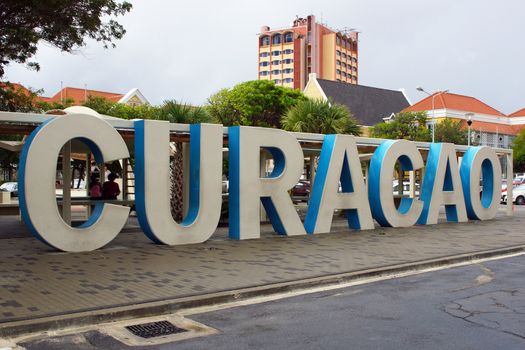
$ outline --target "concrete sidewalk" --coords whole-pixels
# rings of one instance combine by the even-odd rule
[[[8,329],[46,320],[53,322],[81,313],[103,312],[108,309],[136,307],[150,303],[196,298],[215,293],[276,284],[366,270],[503,248],[525,246],[525,210],[520,210],[515,217],[499,216],[496,220],[482,222],[474,221],[467,224],[443,223],[433,226],[418,226],[401,229],[379,229],[368,231],[346,231],[344,220],[334,221],[333,233],[310,236],[281,237],[270,233],[271,227],[265,224],[261,240],[233,241],[227,239],[226,228],[222,228],[205,244],[169,247],[152,244],[138,229],[129,228],[103,249],[88,253],[63,253],[54,251],[31,237],[7,238],[0,239],[0,337],[11,333]]]

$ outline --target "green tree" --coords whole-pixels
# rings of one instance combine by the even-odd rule
[[[169,99],[162,104],[156,117],[160,120],[165,120],[171,123],[177,123],[192,124],[209,122],[211,119],[207,111],[202,107],[198,107],[180,103]],[[172,161],[170,162],[171,182],[171,193],[170,202],[171,212],[175,220],[181,220],[183,213],[183,146],[182,142],[174,142],[175,147]]]
[[[90,108],[94,110],[100,114],[107,115],[112,115],[111,110],[115,107],[116,103],[105,98],[100,96],[97,96],[89,95],[87,99],[83,104],[83,106]]]
[[[160,107],[152,106],[148,104],[133,106],[119,103],[111,101],[103,97],[90,95],[85,103],[83,103],[83,106],[91,108],[101,114],[123,119],[156,119],[160,111]]]
[[[61,102],[53,101],[54,102],[38,101],[38,99],[35,103],[39,111],[43,112],[53,110],[62,110],[74,105],[75,105],[75,103],[74,99],[70,98],[66,98],[65,100]]]
[[[521,172],[525,171],[525,128],[521,130],[521,131],[513,142],[513,153],[514,165],[515,171]]]
[[[300,91],[276,85],[274,82],[266,80],[256,80],[238,84],[231,89],[224,89],[213,95],[208,100],[208,104],[207,108],[213,120],[226,126],[239,125],[269,127],[275,127],[280,128],[282,115],[291,107],[306,98]]]
[[[38,91],[35,91],[31,89],[26,89],[16,84],[12,84],[8,82],[0,83],[0,111],[21,112],[33,112],[38,110],[35,106],[35,99],[37,96]]]
[[[436,124],[435,129],[435,142],[444,142],[449,143],[460,144],[464,145],[467,144],[467,131],[462,126],[460,121],[456,121],[452,119],[446,118],[444,120]]]
[[[405,139],[413,141],[431,141],[431,131],[426,127],[427,117],[426,112],[398,112],[391,121],[378,123],[371,128],[370,133],[371,137],[390,139]]]
[[[132,6],[128,1],[102,0],[6,0],[1,0],[0,5],[0,78],[4,75],[6,66],[11,62],[26,64],[29,68],[38,70],[40,65],[36,62],[27,62],[36,54],[39,42],[43,42],[66,52],[70,52],[85,45],[86,39],[93,39],[103,43],[104,47],[115,46],[114,41],[122,38],[126,29],[113,18],[125,14],[131,10]]]
[[[299,102],[288,110],[282,120],[282,125],[284,129],[289,131],[304,132],[327,134],[343,134],[360,135],[360,128],[348,109],[343,105],[335,103],[313,99],[308,99]]]
[[[237,110],[231,97],[231,91],[228,89],[221,89],[221,90],[208,98],[206,109],[212,118],[212,120],[216,123],[222,124],[226,126],[238,125],[242,124],[241,116],[241,112]]]

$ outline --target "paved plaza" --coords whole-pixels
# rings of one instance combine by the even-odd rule
[[[473,221],[467,224],[443,223],[432,226],[417,226],[401,229],[383,228],[367,231],[349,231],[345,229],[345,221],[340,219],[334,221],[332,233],[309,236],[282,237],[271,233],[271,225],[263,225],[263,233],[258,240],[234,241],[227,239],[227,228],[220,228],[208,242],[202,244],[170,247],[152,244],[142,233],[134,220],[108,245],[102,249],[86,253],[69,253],[57,252],[29,236],[22,224],[13,217],[0,217],[1,232],[0,239],[0,335],[2,327],[14,322],[161,301],[286,282],[364,270],[501,248],[525,246],[525,208],[518,208],[514,217],[503,216],[503,210],[494,221]]]

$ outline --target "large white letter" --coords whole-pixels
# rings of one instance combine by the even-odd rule
[[[335,209],[346,209],[346,213],[349,227],[356,229],[373,229],[374,227],[362,174],[360,161],[354,137],[347,135],[326,135],[322,147],[319,163],[312,190],[305,222],[305,228],[308,233],[324,233],[330,231],[333,215]],[[343,193],[337,193],[340,181]]]
[[[423,211],[418,221],[419,224],[436,224],[438,220],[439,210],[441,205],[445,205],[447,221],[452,221],[463,222],[468,221],[461,182],[459,175],[458,164],[455,151],[453,144],[445,143],[433,143],[430,147],[426,165],[426,169],[420,198],[424,203]]]
[[[275,231],[280,234],[293,235],[305,234],[304,228],[287,191],[298,182],[303,170],[304,162],[302,150],[296,139],[290,134],[282,130],[266,128],[244,127],[229,127],[229,229],[230,237],[234,239],[260,238],[260,200],[262,202]],[[261,147],[272,153],[275,168],[269,177],[260,178],[260,157]]]
[[[500,162],[494,150],[489,147],[470,147],[465,154],[461,163],[460,172],[466,204],[467,214],[470,219],[485,220],[491,219],[495,217],[498,210],[501,192],[501,179],[502,171]],[[483,189],[481,192],[480,183],[480,178],[482,174]]]
[[[423,167],[423,159],[413,142],[405,140],[390,140],[382,143],[376,150],[371,158],[368,186],[368,195],[373,215],[381,226],[402,227],[406,227],[414,225],[417,221],[423,209],[423,204],[420,200],[411,198],[401,198],[399,209],[395,207],[392,185],[394,168],[397,160],[400,162],[402,171],[412,171]],[[402,179],[398,180],[402,183]]]
[[[190,126],[190,178],[189,209],[187,215],[180,225],[172,218],[170,207],[170,156],[169,152],[170,132],[170,124],[166,121],[139,120],[134,122],[135,129],[136,189],[136,205],[139,222],[146,235],[155,242],[171,245],[199,243],[206,241],[215,231],[220,217],[222,197],[222,126],[211,124],[195,124]]]
[[[55,196],[55,183],[57,158],[63,145],[72,139],[80,139],[90,148],[94,155],[97,163],[101,163],[130,157],[125,143],[117,131],[108,123],[101,118],[94,116],[79,114],[72,114],[54,118],[38,127],[27,139],[21,154],[19,176],[20,207],[23,220],[35,236],[47,244],[60,250],[74,252],[89,251],[102,247],[112,240],[120,231],[127,221],[130,208],[118,205],[98,203],[90,219],[82,225],[76,228],[70,226],[62,218],[59,212]]]

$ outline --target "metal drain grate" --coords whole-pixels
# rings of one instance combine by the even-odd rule
[[[180,328],[174,325],[168,321],[161,321],[157,322],[145,323],[142,324],[127,326],[125,328],[135,335],[144,338],[150,338],[180,333],[188,331],[186,329]]]

